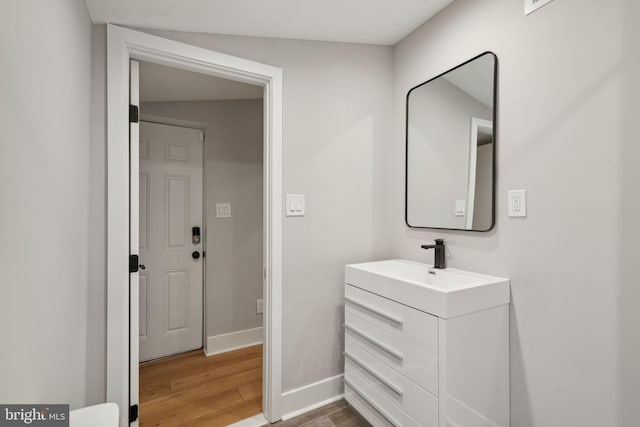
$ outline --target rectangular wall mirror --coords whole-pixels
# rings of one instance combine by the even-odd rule
[[[492,52],[486,52],[442,74],[411,89],[407,96],[406,143],[406,183],[405,220],[409,227],[486,231],[494,226],[495,136],[494,132],[497,71],[497,57]]]

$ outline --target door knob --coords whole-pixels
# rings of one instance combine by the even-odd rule
[[[200,258],[200,254],[199,251],[193,251],[192,254],[192,258],[194,259],[198,259]]]

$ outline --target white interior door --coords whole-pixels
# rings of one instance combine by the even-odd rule
[[[203,242],[199,240],[203,234],[203,135],[200,130],[154,123],[140,122],[139,217],[139,246],[140,264],[146,267],[139,272],[139,332],[140,362],[196,349],[202,348],[203,316]],[[197,238],[194,238],[194,227],[198,227]]]

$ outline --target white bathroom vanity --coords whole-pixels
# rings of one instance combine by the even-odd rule
[[[509,280],[455,269],[433,269],[430,265],[404,260],[384,261],[347,265],[345,269],[345,398],[360,414],[375,426],[474,427],[509,427]]]

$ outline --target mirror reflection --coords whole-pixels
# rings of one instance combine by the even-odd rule
[[[490,230],[494,223],[494,163],[495,143],[494,132],[495,110],[495,72],[497,59],[493,53],[486,52],[410,90],[407,96],[406,149],[406,223],[411,227],[417,227],[485,231]]]

